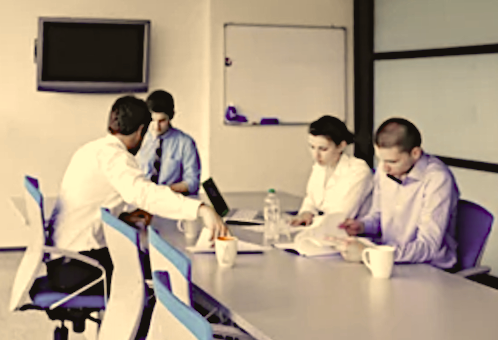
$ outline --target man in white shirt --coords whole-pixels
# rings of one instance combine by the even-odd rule
[[[158,185],[145,178],[136,161],[134,156],[140,148],[143,137],[151,120],[151,114],[145,102],[132,96],[126,96],[118,99],[112,107],[109,118],[107,136],[88,143],[77,150],[73,156],[64,176],[58,200],[49,224],[53,231],[53,242],[56,247],[76,251],[96,259],[107,269],[108,281],[112,270],[112,263],[105,241],[100,213],[100,207],[107,207],[114,216],[118,216],[126,210],[128,206],[138,207],[155,215],[175,219],[195,219],[201,217],[205,225],[212,230],[213,234],[226,235],[228,230],[214,210],[198,201],[173,192],[168,186]],[[46,263],[49,279],[54,286],[63,290],[74,290],[87,284],[100,276],[93,268],[78,261],[61,258]],[[135,222],[140,219],[135,213],[128,221]]]

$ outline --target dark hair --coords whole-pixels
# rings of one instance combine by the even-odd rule
[[[335,117],[325,115],[310,124],[309,129],[309,133],[315,136],[324,136],[331,140],[338,146],[342,141],[346,141],[347,144],[351,144],[354,140],[354,136],[347,128],[344,122]]]
[[[142,133],[144,135],[151,121],[151,114],[145,102],[144,101],[133,96],[125,96],[117,99],[113,105],[109,116],[108,127],[108,131],[115,134],[129,135],[137,131],[142,123],[144,126]]]
[[[375,144],[381,148],[399,147],[401,152],[410,152],[415,147],[421,147],[421,134],[414,124],[407,120],[402,118],[391,118],[382,123],[382,125],[377,130],[375,138]]]
[[[171,94],[165,91],[161,90],[156,90],[148,96],[146,102],[148,106],[150,111],[160,113],[164,113],[169,116],[170,121],[174,116],[174,100]]]

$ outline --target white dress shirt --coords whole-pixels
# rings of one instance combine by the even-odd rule
[[[313,165],[312,172],[307,185],[307,193],[300,210],[299,213],[308,211],[316,215],[320,211],[327,214],[332,213],[342,212],[348,217],[353,218],[366,214],[370,208],[371,196],[373,185],[373,175],[371,170],[365,161],[343,153],[334,170],[327,166],[322,166],[316,163]]]
[[[168,186],[157,185],[145,178],[134,157],[117,137],[110,135],[88,143],[77,150],[73,156],[65,173],[56,205],[50,223],[54,229],[53,240],[55,246],[75,251],[87,251],[93,249],[98,249],[106,246],[102,225],[100,207],[108,207],[114,216],[118,216],[126,208],[127,204],[143,209],[154,215],[176,219],[195,219],[201,202],[173,192]]]

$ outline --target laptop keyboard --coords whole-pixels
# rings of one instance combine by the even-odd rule
[[[234,220],[247,221],[254,220],[255,218],[258,214],[258,210],[248,209],[237,209],[229,218],[230,220]]]

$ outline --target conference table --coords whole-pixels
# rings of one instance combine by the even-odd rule
[[[214,254],[194,254],[187,251],[185,246],[192,245],[177,229],[174,221],[154,217],[152,224],[164,238],[192,260],[192,280],[196,292],[220,308],[230,319],[257,339],[349,339],[407,340],[448,339],[455,340],[472,338],[489,339],[498,337],[498,291],[424,264],[410,265],[395,265],[392,278],[388,280],[372,278],[367,268],[361,263],[347,263],[338,255],[309,258],[299,256],[274,248],[262,254],[239,254],[233,268],[219,268]],[[226,193],[225,199],[230,207],[261,209],[265,193]],[[262,244],[262,233],[239,227],[231,226],[232,232],[242,240]],[[279,192],[282,210],[297,210],[302,198]]]

